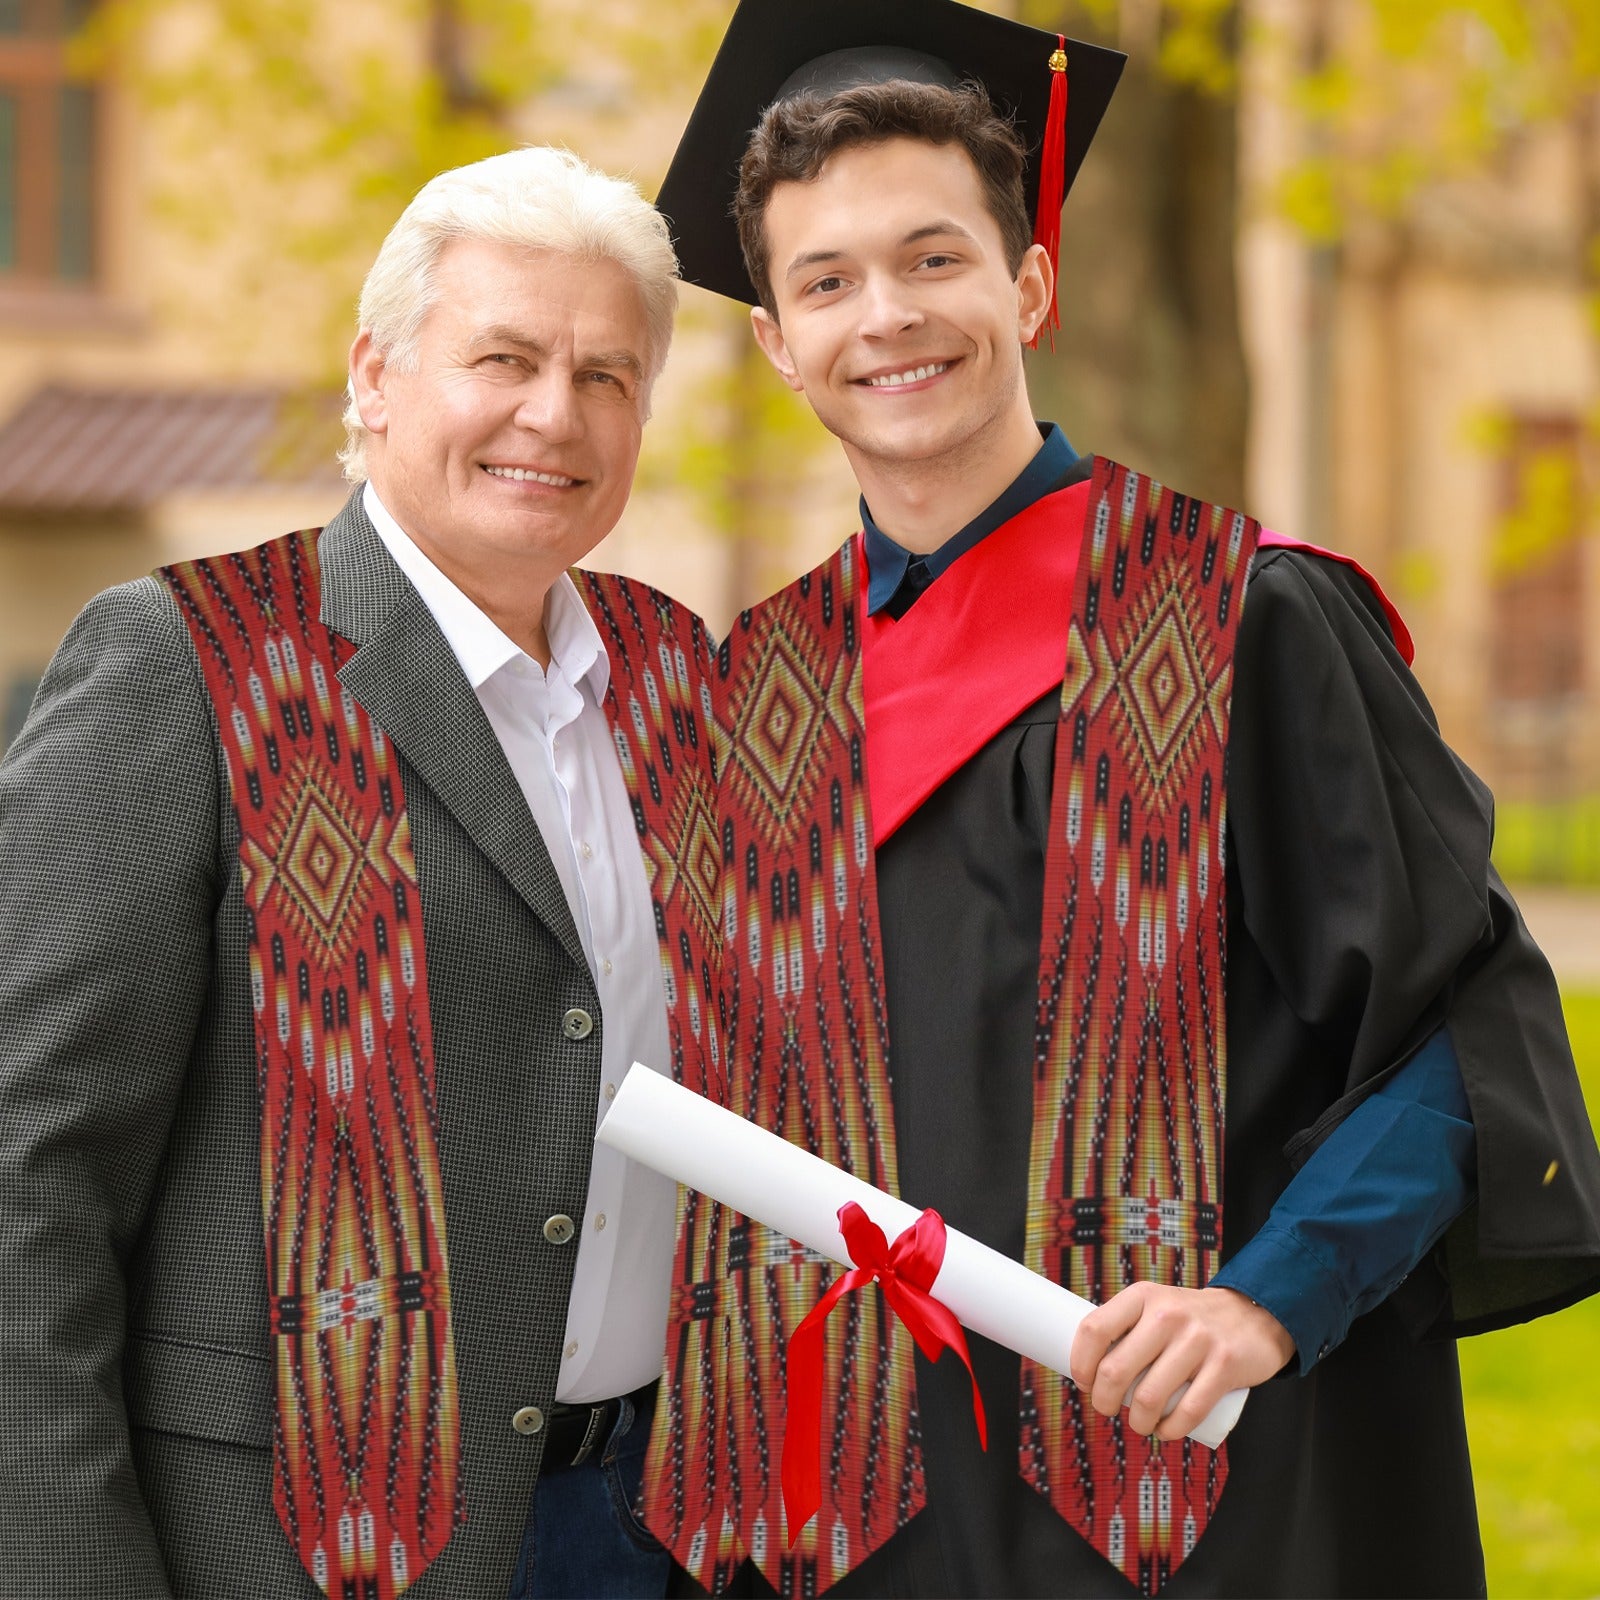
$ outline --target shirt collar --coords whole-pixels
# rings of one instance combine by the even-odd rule
[[[547,640],[552,656],[570,682],[577,686],[587,682],[596,705],[602,703],[609,684],[609,660],[601,636],[570,575],[564,572],[548,593],[544,618]]]
[[[363,507],[390,554],[417,591],[439,627],[474,691],[478,690],[503,667],[526,653],[473,601],[441,571],[396,522],[369,480],[363,490]],[[602,700],[609,683],[609,662],[602,640],[569,575],[563,573],[546,598],[544,624],[553,662],[574,686],[587,680],[596,703]]]
[[[864,498],[859,502],[869,576],[868,614],[882,610],[902,587],[913,561],[922,561],[930,583],[986,536],[1056,489],[1079,458],[1056,423],[1038,423],[1042,445],[1010,486],[981,513],[932,552],[918,558],[876,527]]]

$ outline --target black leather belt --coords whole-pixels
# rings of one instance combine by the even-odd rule
[[[640,1421],[648,1422],[653,1415],[659,1380],[655,1380],[625,1397],[614,1397],[599,1402],[578,1404],[556,1402],[547,1418],[546,1439],[541,1470],[548,1471],[579,1465],[601,1452],[620,1417],[624,1398],[633,1404],[636,1425]]]

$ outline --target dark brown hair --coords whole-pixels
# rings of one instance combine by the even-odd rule
[[[841,151],[906,137],[938,145],[958,144],[967,152],[979,175],[988,209],[999,227],[1011,273],[1016,274],[1034,235],[1024,199],[1025,150],[1011,124],[996,113],[984,89],[974,82],[953,88],[898,79],[823,95],[805,92],[770,106],[752,135],[741,164],[734,210],[747,271],[765,309],[775,315],[763,214],[773,191],[779,183],[814,181],[830,158]]]

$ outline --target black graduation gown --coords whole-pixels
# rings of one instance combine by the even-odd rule
[[[1225,1255],[1250,1239],[1311,1147],[1444,1019],[1449,1022],[1478,1130],[1481,1199],[1441,1248],[1305,1377],[1283,1377],[1254,1391],[1230,1440],[1230,1480],[1203,1539],[1163,1592],[1168,1595],[1481,1595],[1484,1579],[1454,1344],[1436,1335],[1517,1321],[1600,1287],[1600,1172],[1549,969],[1489,864],[1490,795],[1439,739],[1430,708],[1397,653],[1371,588],[1342,564],[1276,549],[1257,556],[1237,650],[1229,774]],[[1059,694],[1027,709],[924,802],[876,854],[901,1194],[1013,1257],[1022,1257],[1044,856]],[[831,1592],[852,1596],[1117,1595],[1135,1590],[1018,1477],[1018,1357],[974,1336],[972,1354],[989,1415],[989,1452],[978,1450],[965,1371],[916,1358],[929,1507]],[[1561,1161],[1560,1183],[1542,1186],[1550,1159]]]

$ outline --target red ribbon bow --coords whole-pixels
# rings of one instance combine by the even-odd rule
[[[821,1417],[825,1364],[825,1321],[842,1296],[878,1280],[888,1301],[927,1358],[935,1361],[945,1349],[954,1349],[972,1378],[974,1414],[981,1445],[987,1449],[986,1418],[962,1327],[953,1313],[929,1293],[945,1258],[946,1228],[938,1212],[929,1208],[889,1246],[883,1232],[857,1203],[848,1201],[837,1213],[852,1268],[832,1284],[791,1335],[787,1348],[788,1409],[781,1459],[782,1490],[791,1546],[821,1506]]]

